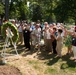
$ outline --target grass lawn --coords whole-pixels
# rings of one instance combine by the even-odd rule
[[[38,54],[37,55],[37,51],[30,51],[26,50],[24,46],[18,46],[17,48],[19,55],[20,56],[16,56],[12,55],[11,54],[16,54],[14,48],[12,47],[7,48],[6,51],[9,55],[10,54],[8,57],[7,55],[6,60],[7,58],[7,64],[12,65],[18,68],[22,74],[23,75],[76,75],[76,61],[72,60],[73,56],[72,54],[70,55],[66,55],[67,51],[67,48],[64,46],[63,45],[62,54],[63,56],[60,58],[55,55],[51,53],[46,53],[48,52],[43,51]],[[0,43],[0,49],[2,52],[3,47],[3,43]]]

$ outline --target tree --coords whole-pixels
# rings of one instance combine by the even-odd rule
[[[31,8],[30,8],[32,11],[32,21],[37,21],[39,19],[41,22],[42,20],[42,11],[41,7],[37,2],[33,2],[31,5]]]
[[[4,14],[4,6],[0,1],[0,17],[2,18]]]
[[[66,21],[69,17],[75,20],[75,24],[76,22],[76,1],[74,0],[60,0],[57,7],[55,8],[54,12],[56,16],[57,20],[57,21],[62,22]]]
[[[76,24],[76,14],[75,16],[76,12],[76,1],[74,0],[12,0],[12,3],[10,5],[10,18],[13,17],[11,18],[25,19],[29,19],[35,21],[39,19],[42,21],[53,22],[64,22],[70,18],[74,19]],[[27,4],[27,1],[30,1],[30,5],[28,8]]]
[[[27,6],[26,0],[15,0],[14,2],[12,1],[10,5],[10,18],[16,18],[22,20],[24,20],[28,18],[29,12],[29,8]]]
[[[32,16],[34,20],[35,16],[37,20],[39,17],[39,19],[44,21],[51,22],[55,21],[55,16],[53,12],[53,10],[55,7],[56,0],[33,0],[35,1],[30,0],[32,1],[30,3],[34,6],[31,7],[34,14],[31,14],[34,16]],[[39,15],[39,16],[38,17],[38,15]]]
[[[19,12],[20,14],[19,10],[19,7],[17,6],[17,2],[14,3],[13,0],[10,4],[9,12],[10,16],[10,18],[19,18],[20,16]]]

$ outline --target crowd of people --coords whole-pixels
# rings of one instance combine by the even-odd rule
[[[51,52],[56,55],[58,55],[58,57],[62,57],[62,53],[63,41],[65,45],[68,49],[68,53],[67,54],[73,53],[71,52],[73,51],[74,56],[74,60],[76,60],[76,27],[74,26],[69,29],[69,30],[65,27],[63,23],[56,23],[48,24],[48,22],[44,22],[42,25],[39,20],[37,22],[33,22],[29,23],[21,21],[21,22],[16,21],[15,23],[14,21],[14,25],[18,28],[19,35],[19,39],[17,43],[17,45],[21,44],[20,45],[24,44],[25,47],[29,50],[31,50],[32,47],[34,49],[36,45],[38,45],[38,49],[40,49],[41,45],[44,44],[45,46],[45,51],[50,52]],[[41,42],[42,38],[44,41],[44,43]],[[65,42],[64,40],[65,38]]]

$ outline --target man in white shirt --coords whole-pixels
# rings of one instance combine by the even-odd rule
[[[41,29],[38,24],[36,24],[35,29],[32,33],[33,38],[32,45],[35,47],[36,44],[38,44],[38,49],[40,49],[40,45],[41,35]]]
[[[51,31],[47,22],[44,23],[45,26],[43,27],[45,27],[43,31],[44,33],[44,40],[45,46],[45,50],[48,51],[52,52],[52,46],[51,35]]]
[[[18,26],[19,38],[18,43],[20,43],[20,45],[23,44],[23,31],[22,27],[23,27],[22,23]]]

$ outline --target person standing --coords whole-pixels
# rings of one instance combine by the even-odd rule
[[[68,34],[66,37],[65,42],[65,46],[66,46],[68,51],[67,54],[67,55],[71,54],[72,50],[72,36]]]
[[[47,26],[49,28],[48,22],[44,22],[44,26],[42,30],[43,34],[42,32],[43,35],[44,43],[45,46],[46,42],[46,32]]]
[[[73,50],[74,60],[76,60],[76,25],[74,28],[74,31],[70,31],[66,29],[64,30],[70,35],[72,35],[72,46]]]
[[[35,26],[35,30],[33,30],[32,34],[33,38],[32,43],[33,47],[35,48],[35,47],[38,43],[38,50],[40,50],[40,46],[41,36],[41,29],[39,24],[36,24]]]
[[[53,40],[52,41],[53,53],[56,54],[57,54],[56,48],[57,42],[57,40],[52,36],[53,34],[56,38],[57,36],[57,31],[56,27],[53,27],[53,31],[51,37],[52,37]]]
[[[30,32],[31,34],[29,26],[26,24],[25,25],[23,28],[23,30],[24,42],[25,47],[29,49],[30,51]]]
[[[23,28],[22,30],[23,26],[22,21],[18,27],[17,26],[19,34],[19,38],[18,42],[20,45],[23,44]]]
[[[74,56],[74,60],[76,60],[76,25],[74,28],[74,33],[71,35],[73,35],[72,42],[73,52]]]
[[[45,25],[43,29],[44,37],[45,50],[48,52],[52,52],[52,47],[51,34],[51,29],[49,27],[48,23],[46,22],[43,24]]]
[[[47,51],[52,52],[52,43],[51,36],[51,32],[49,26],[47,26],[45,32],[46,36],[45,49]]]
[[[63,29],[58,29],[58,36],[57,37],[55,36],[56,41],[57,39],[57,44],[56,49],[58,56],[61,57],[62,56],[61,52],[62,52],[63,41],[63,37],[61,36],[62,30]]]

